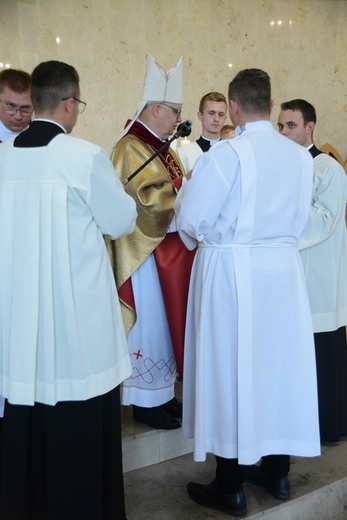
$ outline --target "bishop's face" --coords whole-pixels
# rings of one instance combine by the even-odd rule
[[[158,123],[158,134],[161,139],[167,139],[174,134],[178,124],[182,122],[181,113],[182,108],[182,104],[164,102],[159,104],[159,109],[160,111]]]

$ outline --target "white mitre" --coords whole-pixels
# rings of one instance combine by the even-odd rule
[[[120,138],[125,135],[137,119],[144,108],[147,102],[151,101],[160,102],[168,102],[182,104],[183,102],[183,56],[179,59],[175,67],[174,67],[167,72],[158,61],[154,59],[152,55],[149,55],[148,59],[141,100],[138,105],[137,110],[135,114],[124,130]]]

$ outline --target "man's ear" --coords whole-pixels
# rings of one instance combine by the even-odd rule
[[[232,114],[234,114],[238,112],[239,108],[239,106],[237,102],[231,99],[229,101],[229,107]]]
[[[274,100],[272,99],[270,99],[270,115],[274,107]]]
[[[197,113],[197,116],[200,122],[202,121],[202,117],[203,115],[199,110]]]
[[[63,100],[64,106],[65,111],[69,113],[71,113],[74,109],[74,99],[72,97],[66,98],[68,99]]]
[[[315,126],[315,123],[312,121],[311,121],[307,123],[305,129],[306,127],[307,133],[312,134],[314,130]]]
[[[153,117],[156,119],[158,119],[160,115],[161,105],[160,103],[154,103],[151,108],[151,112]]]

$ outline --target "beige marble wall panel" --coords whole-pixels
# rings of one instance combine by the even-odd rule
[[[347,1],[343,2],[339,2],[339,8],[337,14],[336,43],[336,54],[334,68],[337,96],[331,96],[331,101],[333,113],[338,121],[342,113],[344,116],[342,120],[345,124],[344,129],[344,149],[341,149],[345,152],[344,159],[347,159],[346,129],[347,113],[347,60],[346,56],[347,48]]]
[[[327,141],[334,143],[337,148],[346,153],[346,143],[343,143],[342,126],[337,130],[340,123],[336,123],[336,119],[332,117],[334,92],[337,100],[342,94],[342,88],[335,90],[335,70],[337,42],[341,36],[337,30],[337,23],[342,2],[278,2],[282,5],[277,14],[283,22],[282,26],[277,28],[277,37],[274,43],[273,59],[278,65],[272,73],[276,103],[273,118],[276,124],[279,108],[278,104],[282,101],[298,97],[306,99],[316,107],[318,118],[318,123],[315,134],[316,144],[322,144]],[[281,36],[284,36],[283,40],[289,44],[281,42]],[[336,131],[339,133],[338,143]],[[346,67],[344,71],[346,82]]]
[[[95,142],[110,152],[127,119],[133,115],[140,99],[147,58],[150,53],[168,69],[175,65],[180,56],[184,55],[185,77],[185,96],[183,116],[194,121],[192,140],[200,135],[200,125],[196,116],[199,101],[202,95],[211,90],[227,93],[228,83],[239,69],[250,67],[263,68],[271,75],[275,105],[272,120],[276,125],[280,101],[302,96],[316,106],[319,121],[314,135],[318,145],[328,141],[347,159],[347,142],[345,136],[347,124],[347,62],[346,58],[347,38],[347,1],[341,0],[222,0],[0,0],[0,62],[30,71],[41,61],[56,59],[68,62],[78,69],[81,80],[81,98],[88,103],[87,110],[80,118],[74,134]]]
[[[37,11],[35,5],[21,2],[18,2],[18,11],[19,31],[19,35],[22,46],[24,46],[28,52],[37,52],[38,48],[39,41],[37,35],[38,35],[37,18]]]

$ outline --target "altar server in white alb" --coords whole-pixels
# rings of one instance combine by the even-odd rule
[[[15,136],[28,127],[33,112],[33,108],[30,97],[30,89],[31,79],[29,74],[23,71],[9,68],[0,71],[0,144],[7,139]],[[4,398],[0,395],[0,436],[2,429],[2,420],[4,408]]]
[[[0,145],[0,307],[1,325],[0,348],[0,392],[6,399],[3,432],[0,448],[0,519],[31,520],[125,520],[120,421],[119,385],[131,372],[126,340],[115,283],[104,240],[104,233],[116,238],[133,231],[136,218],[136,204],[125,192],[105,151],[90,143],[69,136],[86,104],[80,100],[79,75],[73,67],[57,60],[39,64],[33,72],[31,94],[36,116],[29,129]]]
[[[345,216],[347,197],[347,179],[344,169],[336,160],[320,151],[313,143],[313,134],[317,120],[315,108],[304,99],[295,99],[281,104],[281,111],[278,118],[278,126],[281,134],[306,148],[313,158],[315,180],[309,220],[299,244],[299,248],[304,268],[311,307],[316,355],[320,432],[321,442],[338,442],[340,438],[347,435],[347,347],[346,342],[347,308],[347,234]]]
[[[202,153],[206,152],[216,143],[221,139],[221,130],[225,122],[227,115],[227,104],[225,96],[218,92],[209,92],[201,98],[197,115],[202,127],[202,133],[199,139],[191,143],[183,145],[177,149],[177,153],[185,169],[186,173],[193,169],[195,163]]]
[[[307,151],[277,133],[270,122],[270,112],[272,107],[270,79],[267,73],[258,69],[247,69],[238,73],[229,86],[229,114],[240,135],[234,139],[222,141],[198,159],[191,177],[180,190],[175,205],[179,234],[188,248],[198,247],[193,266],[188,303],[185,348],[183,396],[183,425],[185,438],[194,438],[194,457],[196,461],[204,461],[208,452],[215,454],[217,463],[216,479],[208,485],[188,483],[188,491],[192,499],[201,504],[238,516],[246,514],[246,501],[243,492],[245,469],[242,465],[251,465],[263,458],[257,475],[272,495],[279,499],[289,499],[289,455],[310,457],[320,455],[315,360],[311,317],[304,275],[298,249],[298,241],[308,219],[313,183],[313,162]]]

